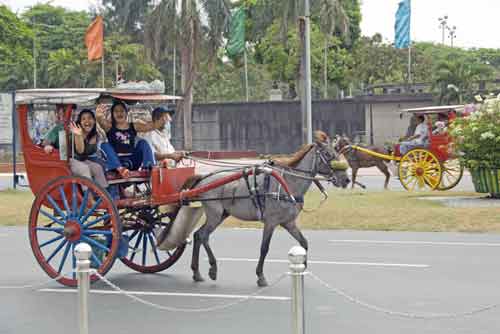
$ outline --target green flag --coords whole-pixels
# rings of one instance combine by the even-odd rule
[[[232,58],[237,56],[244,52],[245,48],[245,22],[246,16],[244,8],[238,8],[233,14],[231,18],[228,43],[226,48],[228,56]]]

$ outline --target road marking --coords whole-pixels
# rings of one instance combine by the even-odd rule
[[[308,260],[308,264],[316,264],[339,265],[353,265],[362,266],[385,267],[396,267],[419,268],[427,268],[431,265],[423,264],[411,264],[389,263],[367,262],[356,262],[334,261],[318,261]],[[235,258],[217,258],[218,261],[235,262],[257,262],[257,259]],[[272,259],[268,260],[266,259],[265,263],[289,263],[289,260],[274,260]]]
[[[445,242],[411,241],[404,241],[382,240],[329,240],[329,242],[334,243],[362,243],[385,244],[391,244],[424,245],[451,246],[475,246],[496,247],[500,247],[500,243],[491,243],[469,242]]]
[[[226,299],[251,299],[260,300],[283,301],[288,301],[292,299],[290,297],[274,296],[263,296],[237,295],[215,294],[207,294],[187,293],[165,292],[143,291],[125,291],[129,294],[139,296],[165,296],[188,297],[215,298]],[[48,289],[40,289],[39,292],[66,293],[78,293],[77,289]],[[91,289],[90,293],[96,294],[109,295],[118,295],[122,293],[117,291],[111,290],[101,290]]]

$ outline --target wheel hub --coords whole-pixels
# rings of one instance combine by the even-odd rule
[[[416,175],[420,177],[424,175],[424,169],[421,167],[417,167],[415,171]]]
[[[76,241],[80,240],[82,232],[81,227],[81,226],[78,222],[73,220],[70,220],[66,222],[63,232],[64,237],[68,240],[72,242],[76,242]]]

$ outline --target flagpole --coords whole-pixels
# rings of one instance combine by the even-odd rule
[[[105,88],[104,71],[104,53],[101,58],[101,66],[102,82],[102,88]]]
[[[411,41],[408,46],[408,83],[410,83],[412,82],[411,67],[412,56],[411,49]]]
[[[245,84],[246,98],[246,102],[249,102],[249,98],[248,83],[248,71],[247,58],[247,54],[246,49],[245,47],[244,54],[244,58],[245,76]]]

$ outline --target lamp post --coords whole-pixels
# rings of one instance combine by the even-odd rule
[[[453,49],[454,44],[454,40],[456,37],[456,26],[451,27],[447,26],[448,32],[449,30],[449,35],[451,42],[451,46]]]
[[[50,25],[41,23],[37,23],[35,19],[35,16],[32,17],[33,23],[32,21],[34,35],[33,36],[33,51],[32,49],[33,55],[33,88],[37,88],[37,59],[36,61],[37,52],[36,48],[37,44],[37,31],[38,27],[51,28],[57,27],[54,25]]]
[[[448,20],[448,16],[446,15],[442,16],[444,17],[439,17],[438,19],[440,23],[440,28],[442,31],[442,43],[444,46],[445,42],[445,31],[447,26]]]
[[[304,79],[305,87],[305,96],[306,116],[307,140],[307,144],[312,144],[312,107],[311,76],[311,61],[310,38],[310,4],[309,0],[305,0],[304,6],[305,18],[305,81]]]

